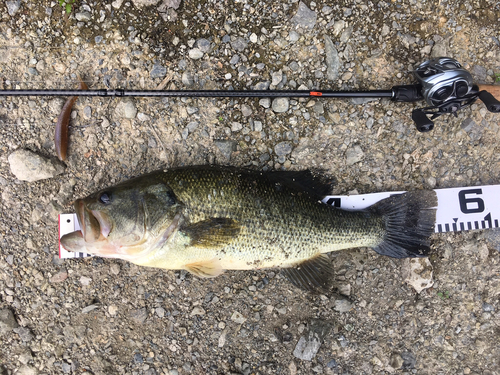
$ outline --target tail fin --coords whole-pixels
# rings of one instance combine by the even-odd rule
[[[392,196],[377,203],[370,207],[369,210],[379,215],[383,216],[386,226],[386,231],[382,243],[373,248],[377,253],[395,258],[416,257],[422,257],[427,255],[430,249],[430,244],[429,237],[434,231],[436,216],[437,197],[435,191],[416,191]]]

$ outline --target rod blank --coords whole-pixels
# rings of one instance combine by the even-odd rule
[[[99,89],[97,90],[0,90],[0,96],[63,96],[118,97],[218,97],[254,97],[265,98],[288,97],[313,97],[336,98],[393,98],[393,90],[350,91],[342,91],[300,90],[293,91],[283,90],[179,90],[147,90]]]

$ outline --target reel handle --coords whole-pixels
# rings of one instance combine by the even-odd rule
[[[491,112],[500,113],[500,85],[477,85],[480,91],[479,95],[479,99],[486,105],[487,109]]]
[[[412,112],[412,118],[418,131],[421,132],[428,132],[434,129],[434,125],[433,121],[429,119],[422,109],[414,109]]]

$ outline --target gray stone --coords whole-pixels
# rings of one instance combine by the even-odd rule
[[[487,241],[489,245],[495,249],[500,252],[500,229],[496,228],[494,229],[490,229],[485,231],[482,235],[483,238]]]
[[[270,98],[264,98],[259,100],[259,105],[260,105],[265,108],[270,108],[271,104],[271,102]]]
[[[292,32],[291,30],[289,34],[288,38],[289,36],[289,41],[293,43],[294,42],[298,41],[300,37],[298,33],[297,32],[292,30]]]
[[[291,20],[292,24],[293,24],[299,27],[307,28],[311,29],[315,26],[317,19],[317,14],[313,11],[307,7],[307,5],[300,1],[297,12]]]
[[[97,304],[93,304],[88,306],[87,306],[82,309],[82,312],[83,314],[88,313],[98,308],[100,306]]]
[[[237,122],[232,122],[231,125],[231,131],[233,132],[237,132],[243,129],[243,125],[241,123]]]
[[[62,366],[63,373],[66,373],[67,374],[71,372],[71,365],[67,364],[69,363],[63,362],[61,368]]]
[[[83,111],[83,115],[85,119],[90,119],[92,116],[92,110],[90,106],[85,106]]]
[[[189,86],[193,85],[194,81],[194,79],[193,75],[189,72],[184,72],[182,75],[182,83],[187,86]]]
[[[450,48],[449,43],[450,45],[450,38],[445,38],[435,43],[432,49],[431,54],[431,58],[436,58],[440,57],[447,56]]]
[[[164,0],[163,2],[163,6],[164,5],[168,8],[178,9],[180,5],[182,0]]]
[[[124,118],[131,119],[135,118],[137,113],[137,109],[134,101],[130,98],[125,98],[120,101],[117,105],[115,109],[115,114],[120,118]]]
[[[20,0],[16,0],[14,1],[7,1],[5,2],[7,9],[8,13],[10,16],[14,16],[19,10],[21,5],[21,1]]]
[[[274,148],[274,150],[275,152],[278,157],[283,156],[285,156],[291,153],[292,151],[292,145],[288,142],[279,142]]]
[[[275,98],[272,103],[272,107],[273,111],[277,113],[281,113],[286,112],[289,108],[289,99],[287,98]]]
[[[352,104],[359,105],[365,104],[373,101],[380,100],[377,98],[351,98],[351,100]]]
[[[371,129],[374,123],[374,119],[371,117],[366,121],[366,125],[368,129]]]
[[[201,52],[205,53],[209,52],[210,48],[210,41],[206,39],[202,38],[201,38],[196,41],[196,45]]]
[[[8,309],[4,309],[0,310],[0,336],[1,336],[10,332],[14,329],[18,327],[18,324],[12,311]]]
[[[186,126],[189,132],[190,133],[191,133],[198,127],[199,123],[195,121],[188,123],[188,125]]]
[[[13,329],[14,332],[17,333],[23,342],[27,342],[31,341],[34,337],[29,328],[25,327],[18,327]]]
[[[338,52],[333,43],[333,42],[329,36],[325,35],[324,37],[325,43],[325,62],[327,66],[327,76],[328,80],[333,81],[338,79],[339,74],[340,62]]]
[[[238,63],[240,59],[239,55],[235,54],[236,55],[233,55],[230,61],[230,64],[234,65]]]
[[[414,354],[410,352],[403,352],[402,354],[401,352],[401,357],[403,360],[402,370],[403,369],[405,370],[410,369],[414,369],[415,367],[416,362],[416,358]]]
[[[236,39],[231,38],[231,42],[230,43],[233,49],[234,49],[241,52],[242,51],[247,47],[248,43],[246,40],[241,37],[234,38]]]
[[[272,80],[271,84],[275,86],[276,86],[281,82],[283,78],[283,74],[282,70],[278,70],[280,71],[274,72],[272,74]]]
[[[224,156],[227,160],[230,160],[232,152],[237,150],[237,143],[236,141],[228,140],[215,140],[214,143]]]
[[[167,72],[167,68],[159,64],[154,64],[154,65],[150,73],[150,77],[153,79],[158,78],[164,78]]]
[[[461,124],[461,127],[467,134],[472,141],[477,141],[482,138],[483,132],[483,128],[470,118],[466,118]]]
[[[51,178],[63,173],[65,168],[62,164],[55,160],[53,160],[43,157],[28,150],[17,150],[9,155],[8,159],[11,171],[19,180],[31,182]]]
[[[267,153],[262,154],[259,158],[259,161],[262,163],[264,163],[270,160],[270,155]]]
[[[353,165],[356,163],[360,162],[364,157],[364,153],[360,146],[356,145],[351,148],[349,148],[346,152],[346,164],[349,166]]]
[[[308,332],[300,338],[292,354],[297,358],[304,360],[311,361],[316,355],[319,350],[324,339],[330,332],[332,328],[332,324],[331,323],[315,319],[312,319],[308,327]]]
[[[270,82],[266,81],[264,82],[259,82],[254,86],[254,90],[267,90],[269,88],[270,84]]]
[[[250,117],[248,116],[252,115],[252,108],[247,105],[243,104],[241,107],[241,111],[243,116],[246,117]]]
[[[313,109],[314,113],[319,114],[323,114],[324,112],[324,105],[322,101],[317,101],[313,107]]]
[[[488,303],[484,302],[482,306],[483,310],[483,311],[488,312],[493,312],[495,310],[494,306]]]
[[[353,31],[353,27],[349,26],[349,27],[345,29],[342,33],[340,38],[340,42],[345,43],[349,40],[351,36]]]
[[[145,308],[139,308],[141,309],[132,310],[130,313],[131,318],[137,323],[139,324],[143,324],[147,318],[148,314],[147,313],[147,309]]]
[[[336,300],[335,301],[334,310],[340,312],[340,313],[344,313],[349,311],[352,309],[353,305],[349,300],[345,299],[338,299]]]

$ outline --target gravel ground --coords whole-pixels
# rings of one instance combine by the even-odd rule
[[[57,213],[70,212],[72,200],[124,179],[169,166],[215,163],[264,169],[322,169],[338,181],[333,193],[366,192],[495,184],[500,182],[500,116],[488,113],[481,102],[437,121],[434,132],[418,134],[409,116],[416,105],[377,101],[289,99],[131,99],[79,98],[72,113],[69,157],[64,165],[56,162],[52,132],[65,98],[0,97],[0,249],[0,374],[381,374],[500,374],[500,249],[499,232],[483,231],[433,235],[432,264],[434,285],[419,294],[403,280],[405,261],[383,257],[366,248],[332,254],[340,294],[314,295],[297,290],[276,271],[227,272],[216,279],[202,280],[185,273],[142,268],[125,262],[97,258],[61,261],[57,257]],[[77,73],[93,88],[153,89],[159,87],[187,89],[388,89],[394,85],[411,83],[410,70],[431,56],[447,55],[458,59],[480,83],[491,83],[500,69],[499,3],[493,0],[296,2],[157,0],[78,1],[67,16],[56,1],[1,0],[0,5],[0,88],[77,88]],[[28,168],[28,181],[17,179],[10,169]]]

